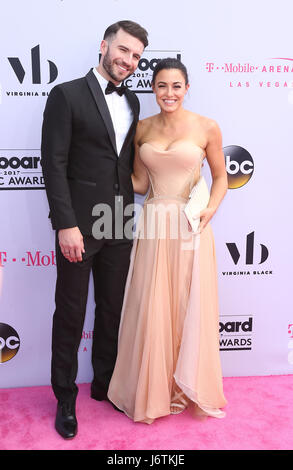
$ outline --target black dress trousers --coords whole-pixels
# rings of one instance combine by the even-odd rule
[[[92,351],[93,381],[93,386],[95,390],[102,398],[106,398],[109,384],[115,364],[117,352],[118,333],[125,286],[129,266],[132,241],[125,239],[97,240],[91,236],[84,236],[85,253],[81,262],[71,263],[62,255],[59,245],[58,238],[56,236],[56,251],[57,273],[56,292],[55,297],[56,307],[53,319],[52,346],[51,380],[54,393],[58,401],[70,401],[75,400],[78,390],[75,381],[78,369],[78,351],[83,329],[88,295],[89,281],[91,270],[93,274],[95,300],[96,304]]]

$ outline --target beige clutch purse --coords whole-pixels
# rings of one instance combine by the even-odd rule
[[[184,209],[185,214],[192,228],[193,233],[197,232],[200,221],[200,212],[207,207],[209,201],[210,195],[208,187],[202,175],[199,180],[196,184],[192,189],[189,196],[189,200],[186,205]]]

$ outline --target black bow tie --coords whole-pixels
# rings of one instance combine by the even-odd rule
[[[117,92],[121,97],[124,94],[127,88],[125,85],[121,85],[120,87],[116,87],[111,81],[109,81],[105,90],[105,94],[112,94],[110,93]]]

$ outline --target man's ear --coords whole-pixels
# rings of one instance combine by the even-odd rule
[[[108,42],[106,40],[102,40],[100,47],[100,51],[103,56],[105,55],[108,49]]]

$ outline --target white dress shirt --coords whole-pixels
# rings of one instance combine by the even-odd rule
[[[111,117],[115,133],[116,141],[116,146],[118,154],[119,155],[124,142],[126,136],[131,125],[133,118],[133,114],[125,94],[121,96],[116,92],[111,93],[106,95],[105,92],[108,82],[104,77],[100,75],[100,74],[94,66],[93,72],[97,79],[100,85],[106,100]]]

